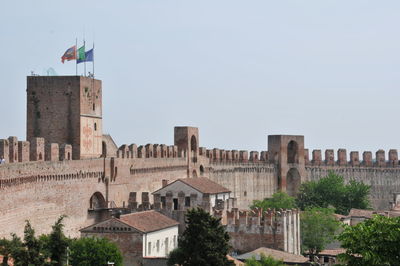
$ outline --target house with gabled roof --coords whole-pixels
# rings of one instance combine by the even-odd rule
[[[169,184],[165,185],[161,188],[152,193],[156,203],[158,198],[161,202],[161,210],[166,207],[168,199],[172,199],[172,210],[182,210],[186,208],[201,206],[209,211],[220,203],[223,203],[231,198],[231,191],[225,187],[207,178],[200,177],[198,178],[192,178],[178,179]],[[184,198],[184,201],[179,199]]]
[[[89,226],[80,230],[82,237],[104,237],[117,244],[124,257],[124,265],[143,265],[143,260],[147,258],[166,258],[171,251],[178,246],[178,222],[154,210],[146,211],[122,215],[118,218],[112,218]]]

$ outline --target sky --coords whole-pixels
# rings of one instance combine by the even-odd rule
[[[75,75],[75,65],[73,61],[62,64],[60,59],[65,50],[75,44],[75,38],[81,46],[84,37],[89,48],[95,42],[95,77],[103,81],[103,131],[112,135],[118,145],[156,143],[173,144],[173,126],[199,126],[200,134],[200,145],[208,148],[266,150],[268,134],[305,135],[305,147],[312,149],[338,149],[357,150],[400,149],[399,99],[400,95],[400,0],[336,0],[240,0],[192,0],[66,1],[26,1],[0,1],[0,114],[0,138],[11,136],[26,139],[26,77],[32,72],[43,76],[52,67],[58,75]],[[83,66],[79,65],[79,74],[84,75]],[[92,71],[92,64],[87,63],[87,71]]]

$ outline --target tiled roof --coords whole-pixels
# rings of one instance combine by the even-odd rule
[[[374,211],[373,210],[369,210],[355,209],[354,208],[350,210],[348,217],[357,217],[372,218]]]
[[[215,194],[220,193],[226,193],[231,192],[230,190],[219,184],[210,180],[211,179],[205,178],[188,178],[184,179],[177,179],[180,181],[186,184],[203,193]]]
[[[143,232],[151,232],[155,231],[174,226],[179,224],[178,222],[154,210],[149,210],[151,211],[146,211],[134,213],[123,215],[121,215],[120,220],[125,223]]]
[[[346,218],[348,216],[346,216],[339,214],[333,214],[336,219],[337,220],[341,220]]]
[[[237,256],[237,259],[244,260],[252,258],[253,256],[258,260],[260,259],[261,255],[262,254],[263,254],[268,257],[269,256],[273,257],[274,259],[283,260],[283,262],[292,263],[305,263],[309,261],[306,257],[278,250],[262,247],[253,251]]]
[[[345,253],[346,251],[345,249],[341,248],[339,249],[327,249],[320,252],[319,251],[319,255],[332,256],[337,256],[339,254]]]
[[[228,260],[233,262],[235,266],[242,266],[246,264],[242,262],[229,255],[225,256],[229,259]]]

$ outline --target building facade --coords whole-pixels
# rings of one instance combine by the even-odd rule
[[[123,215],[119,218],[111,218],[101,222],[91,225],[81,230],[81,237],[104,237],[117,244],[124,257],[124,265],[135,266],[143,265],[143,260],[147,258],[166,258],[171,251],[177,247],[178,235],[178,222],[163,215],[155,211],[146,211]]]

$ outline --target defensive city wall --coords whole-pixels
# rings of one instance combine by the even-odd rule
[[[400,191],[400,169],[397,150],[391,150],[387,153],[381,150],[377,151],[374,158],[371,152],[363,152],[361,158],[358,152],[348,152],[343,149],[338,150],[336,158],[333,150],[325,150],[323,159],[321,150],[308,151],[304,146],[304,136],[278,135],[269,135],[267,149],[261,152],[255,151],[211,149],[200,147],[199,130],[194,127],[175,127],[173,144],[166,145],[156,144],[137,145],[133,144],[116,145],[111,136],[102,133],[102,94],[101,81],[79,76],[45,77],[27,77],[27,138],[23,142],[14,137],[0,139],[0,157],[5,158],[5,163],[0,165],[0,238],[14,232],[22,234],[25,220],[29,219],[39,233],[48,232],[59,215],[67,215],[66,230],[69,235],[78,237],[78,229],[88,225],[101,218],[105,210],[127,207],[134,191],[139,203],[142,192],[151,192],[160,188],[163,180],[173,181],[179,178],[193,178],[204,176],[230,189],[239,209],[246,209],[253,200],[268,197],[280,189],[294,196],[301,183],[308,180],[317,180],[332,170],[343,176],[347,182],[354,179],[371,185],[371,200],[375,208],[383,210],[389,208],[394,192]],[[154,204],[151,197],[148,204]]]

